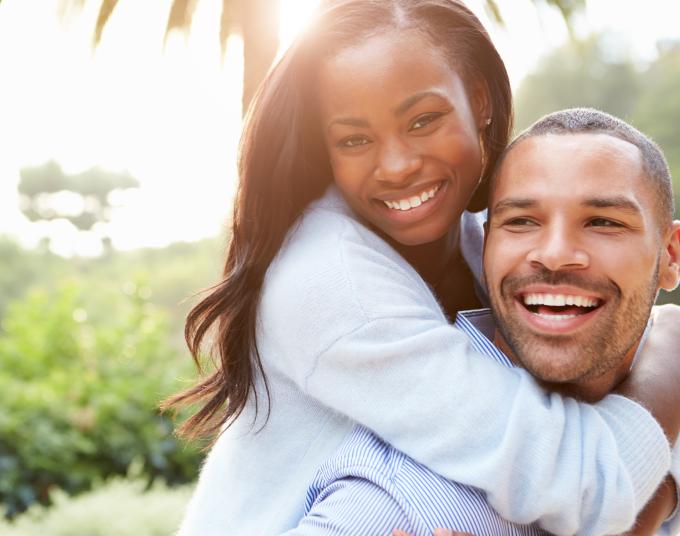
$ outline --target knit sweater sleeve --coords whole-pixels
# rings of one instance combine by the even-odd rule
[[[377,236],[356,222],[316,215],[305,219],[269,270],[260,306],[258,343],[265,348],[265,367],[275,367],[321,403],[363,424],[392,445],[444,477],[484,490],[491,505],[505,518],[516,523],[538,522],[543,528],[558,535],[620,533],[629,528],[670,467],[670,449],[661,428],[645,409],[624,397],[610,395],[594,406],[543,391],[525,371],[501,366],[471,349],[464,334],[449,324],[434,297],[415,271]]]

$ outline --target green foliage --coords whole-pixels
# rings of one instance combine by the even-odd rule
[[[55,291],[33,290],[21,301],[10,302],[0,335],[0,455],[0,499],[10,516],[37,502],[48,505],[51,491],[58,488],[70,493],[82,492],[111,475],[126,474],[134,463],[139,465],[141,473],[150,480],[160,477],[172,484],[185,482],[195,477],[199,455],[196,448],[179,443],[172,435],[172,422],[156,410],[158,402],[179,387],[176,382],[178,376],[189,369],[189,359],[179,368],[177,352],[169,343],[164,315],[137,292],[105,293],[109,315],[103,315],[97,321],[88,318],[87,301],[78,284],[63,284]]]
[[[12,522],[0,520],[0,533],[6,536],[32,536],[36,535],[63,536],[118,536],[123,535],[146,536],[167,536],[176,530],[192,490],[192,486],[183,486],[172,488],[156,484],[149,490],[141,480],[129,480],[115,479],[94,491],[72,498],[63,493],[54,493],[54,506],[49,509],[35,505],[24,515]]]
[[[66,259],[51,253],[47,249],[25,250],[10,239],[0,237],[0,319],[9,300],[20,298],[29,290],[37,287],[48,290],[55,290],[62,281],[77,279],[89,318],[98,321],[108,320],[112,314],[111,304],[121,302],[115,298],[121,291],[141,293],[153,305],[161,309],[168,318],[168,330],[177,349],[185,349],[182,336],[184,319],[189,308],[196,300],[190,298],[193,294],[215,282],[218,276],[222,245],[220,240],[211,239],[190,243],[176,243],[161,249],[150,248],[126,252],[112,251],[107,255],[96,258],[78,258]]]
[[[584,41],[572,41],[543,58],[535,71],[527,76],[518,89],[515,100],[517,130],[521,131],[543,115],[561,109],[580,106],[592,107],[606,111],[629,121],[640,95],[642,82],[638,73],[630,60],[614,61],[608,57],[606,43],[602,36],[594,36]]]

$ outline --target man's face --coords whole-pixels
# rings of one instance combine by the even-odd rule
[[[668,264],[668,249],[655,209],[654,189],[643,175],[641,155],[637,147],[617,138],[602,134],[541,135],[521,142],[507,155],[497,178],[490,202],[488,232],[484,255],[484,270],[496,323],[505,341],[523,366],[535,376],[545,381],[574,383],[597,378],[628,363],[644,330],[659,287],[659,270]]]

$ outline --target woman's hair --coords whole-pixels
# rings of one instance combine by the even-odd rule
[[[241,414],[259,373],[267,386],[256,342],[256,317],[265,273],[279,250],[289,229],[311,202],[321,196],[333,178],[321,128],[316,100],[317,76],[321,62],[343,49],[386,30],[415,30],[448,58],[465,83],[481,81],[488,90],[492,122],[482,133],[482,142],[485,155],[481,186],[473,202],[477,209],[485,207],[488,178],[501,152],[508,143],[511,129],[511,91],[505,67],[483,26],[471,11],[457,0],[325,0],[308,28],[292,45],[264,80],[248,111],[239,151],[239,182],[231,226],[231,236],[222,279],[189,313],[185,328],[185,338],[197,366],[201,368],[199,355],[208,332],[214,332],[213,354],[216,370],[193,386],[163,402],[163,408],[201,403],[199,410],[179,427],[178,433],[187,437],[214,435],[225,423],[229,425]]]

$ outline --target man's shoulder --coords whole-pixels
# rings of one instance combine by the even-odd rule
[[[320,486],[341,478],[358,477],[382,481],[393,481],[405,462],[409,459],[406,455],[381,439],[370,430],[358,424],[352,432],[335,453],[319,468],[317,481]]]

